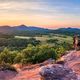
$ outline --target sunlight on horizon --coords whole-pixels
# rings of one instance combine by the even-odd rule
[[[13,26],[14,25],[18,25],[23,24],[29,26],[39,26],[47,28],[65,27],[69,26],[68,27],[70,26],[73,27],[79,27],[80,25],[80,3],[79,3],[80,1],[78,0],[65,0],[67,1],[63,0],[0,0],[0,25],[9,25]]]

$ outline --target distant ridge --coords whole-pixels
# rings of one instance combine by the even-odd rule
[[[33,30],[31,31],[36,30],[48,30],[50,29],[39,28],[41,27],[29,26],[24,25],[21,25],[17,26],[12,26],[16,28],[14,29],[21,30]]]
[[[21,25],[17,26],[0,26],[0,33],[4,33],[5,35],[5,33],[10,34],[24,34],[22,35],[27,34],[35,34],[33,33],[38,34],[45,34],[50,32],[51,30],[38,27],[32,26]]]
[[[80,34],[80,29],[78,28],[70,28],[72,27],[65,28],[61,28],[54,30],[42,28],[33,26],[27,26],[23,24],[22,25],[16,26],[0,26],[0,33],[6,34],[4,33],[11,34],[16,34],[20,35],[21,33],[21,35],[32,34],[46,34],[50,33],[59,34],[71,35],[76,34]]]
[[[78,28],[73,28],[69,27],[67,28],[60,28],[53,31],[54,33],[59,34],[71,35],[78,34],[80,35],[80,29]]]

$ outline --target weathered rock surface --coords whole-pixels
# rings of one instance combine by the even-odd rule
[[[7,80],[11,79],[15,77],[17,73],[14,71],[6,70],[4,71],[0,71],[0,80]]]
[[[10,72],[4,71],[5,72],[0,72],[0,80],[42,80],[40,79],[41,77],[45,79],[43,80],[80,80],[80,51],[70,51],[66,53],[68,53],[68,54],[63,56],[60,60],[64,62],[64,64],[52,64],[52,61],[51,60],[47,61],[43,62],[45,63],[38,64],[27,66],[21,70],[19,70],[19,72],[15,77],[15,73],[8,71]]]
[[[40,73],[42,80],[78,80],[77,76],[76,75],[73,71],[73,70],[69,68],[65,68],[63,65],[57,64],[55,64],[50,66],[44,67],[42,68]]]
[[[60,59],[59,60],[59,64],[53,64],[53,65],[41,68],[41,72],[40,73],[42,80],[80,80],[80,51],[72,51],[68,52],[68,54],[60,58],[62,59]],[[63,60],[64,64],[60,64],[60,60],[61,60],[61,63]]]
[[[80,75],[80,51],[71,51],[70,53],[62,57],[64,60],[64,64],[65,62],[64,66],[67,67],[71,68],[72,69],[79,75]]]

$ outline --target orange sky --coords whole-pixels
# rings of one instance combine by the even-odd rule
[[[6,1],[1,0],[0,3],[0,25],[11,25],[11,26],[15,25],[19,25],[24,24],[28,26],[36,26],[48,28],[52,28],[67,27],[79,27],[80,25],[80,6],[79,1],[75,0],[4,0]]]
[[[79,23],[74,24],[75,22],[73,21],[73,22],[70,22],[68,21],[68,22],[67,21],[65,22],[65,21],[63,21],[61,22],[61,21],[59,22],[58,21],[54,21],[54,20],[50,21],[46,19],[46,21],[43,20],[2,20],[2,21],[0,21],[0,24],[2,26],[2,25],[10,25],[11,26],[21,25],[21,24],[24,24],[28,26],[39,26],[39,27],[44,27],[44,28],[60,28],[60,27],[71,27],[72,26],[72,27],[79,27],[80,26]],[[74,25],[73,24],[74,24]]]

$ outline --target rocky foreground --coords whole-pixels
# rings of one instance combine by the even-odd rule
[[[20,70],[19,68],[18,71],[19,71],[17,75],[15,72],[7,71],[5,71],[1,72],[0,70],[0,80],[80,80],[80,51],[68,51],[70,52],[66,52],[69,54],[62,56],[64,57],[60,57],[62,58],[58,60],[56,64],[52,64],[53,61],[52,60],[48,60],[43,63],[29,66],[23,68]]]

